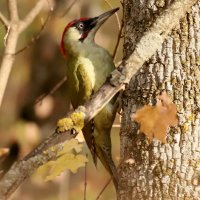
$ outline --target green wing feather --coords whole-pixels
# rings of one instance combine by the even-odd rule
[[[77,66],[73,67],[70,68],[70,64],[69,67],[67,69],[67,83],[68,91],[70,95],[72,106],[73,104],[74,109],[86,102],[90,97],[92,95],[92,91],[93,91],[92,85],[86,73],[82,64],[78,64]]]
[[[74,109],[75,109],[80,105],[84,104],[91,96],[93,92],[92,84],[91,83],[86,73],[82,64],[78,64],[74,69],[74,66],[71,70],[70,67],[67,71],[68,77],[67,81],[68,87],[68,91],[70,95],[71,101],[72,104]],[[92,119],[91,121],[86,124],[83,129],[83,132],[85,140],[91,152],[95,165],[97,164],[97,157],[95,152],[94,139],[93,135],[92,130],[94,130],[94,124]]]

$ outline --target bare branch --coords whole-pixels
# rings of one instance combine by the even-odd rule
[[[122,34],[123,27],[124,25],[123,21],[122,21],[120,30],[119,31],[117,40],[113,54],[113,60],[115,61],[116,60],[117,50],[118,49]]]
[[[34,104],[38,104],[38,103],[42,102],[43,99],[49,95],[51,95],[55,93],[66,81],[67,80],[67,76],[64,76],[51,90],[47,93],[45,93],[40,96],[35,100]]]
[[[101,196],[110,183],[112,180],[112,178],[109,178],[109,179],[101,190],[96,198],[96,200],[98,200],[102,197]]]
[[[117,12],[115,13],[113,14],[115,14],[118,25],[119,31],[121,30],[121,25],[119,17]],[[108,4],[111,9],[113,9],[113,6],[110,4],[112,3],[110,3],[106,0],[104,0],[106,4]]]
[[[154,22],[149,30],[146,31],[134,50],[134,51],[117,69],[112,72],[111,76],[95,95],[83,106],[79,106],[75,112],[81,113],[85,121],[85,123],[92,119],[104,106],[120,89],[125,83],[129,83],[130,80],[136,73],[144,63],[146,61],[155,53],[157,49],[160,49],[164,40],[173,28],[177,25],[179,21],[190,9],[193,4],[197,2],[197,0],[175,0]],[[53,144],[57,144],[74,137],[78,134],[76,133],[72,133],[69,129],[65,132],[61,133],[56,132],[48,138],[32,152],[21,161],[15,164],[0,181],[0,199],[3,200],[7,199],[17,188],[20,184],[32,174],[32,172],[44,163],[54,158],[57,151],[53,150],[54,151],[46,154],[43,151]],[[74,113],[69,113],[68,117],[70,118]],[[128,65],[130,61],[131,65]]]
[[[10,31],[10,26],[11,28],[10,24],[7,28],[7,31],[4,37],[4,45],[6,48],[7,42],[7,41]]]
[[[68,131],[67,134],[60,134],[54,133],[33,152],[28,155],[22,160],[18,162],[14,163],[14,164],[9,171],[0,181],[0,198],[1,200],[5,200],[9,198],[9,197],[25,179],[31,175],[34,171],[37,168],[50,160],[55,159],[55,158],[57,154],[62,148],[62,144],[58,145],[53,151],[55,152],[48,151],[44,152],[41,148],[46,149],[46,146],[47,148],[49,142],[50,146],[56,143],[62,143],[62,141],[69,140],[75,137],[76,135],[77,134],[72,135],[71,136],[70,131]],[[37,149],[39,153],[36,155]],[[16,180],[15,177],[19,177]],[[14,180],[14,185],[13,183]]]
[[[10,17],[10,20],[13,21],[18,21],[19,20],[18,11],[17,4],[17,0],[8,0],[8,9]]]
[[[87,163],[85,163],[85,169],[84,174],[85,172],[84,181],[84,200],[88,199],[86,198],[87,186]],[[86,153],[86,157],[89,157],[87,155]]]
[[[99,200],[105,190],[108,186],[109,184],[112,180],[111,176],[107,181],[103,187],[100,191],[97,197],[96,196],[96,200]],[[121,160],[118,166],[117,165],[117,170],[119,170],[122,165],[127,159],[129,156],[128,152],[126,155],[125,153],[125,157],[124,155],[123,159],[121,159]]]
[[[121,24],[120,21],[118,13],[115,13],[116,18],[118,25],[119,31],[116,44],[114,50],[113,55],[113,59],[115,62],[117,50],[118,48],[121,37],[121,35],[123,27],[123,21]],[[113,8],[113,6],[106,0],[104,0],[107,5],[108,3],[108,5],[112,10]]]
[[[37,34],[33,36],[28,44],[24,47],[20,49],[16,52],[15,53],[14,55],[17,55],[29,48],[38,40],[39,40],[40,37],[42,32],[46,26],[50,19],[51,15],[53,11],[51,8],[46,19],[42,25],[39,31],[40,32],[35,33]]]
[[[7,18],[0,12],[0,20],[4,25],[6,28],[9,26],[9,22]]]
[[[21,32],[28,27],[39,13],[43,7],[46,0],[38,0],[35,6],[34,7],[27,15],[23,20],[20,25],[20,32]],[[51,9],[53,9],[52,7]]]
[[[13,55],[15,52],[16,47],[19,34],[17,30],[17,28],[15,24],[14,26],[10,27],[11,28],[7,30],[10,31],[6,33],[8,33],[6,39],[6,46],[4,55],[2,61],[0,71],[0,106],[1,106],[3,98],[7,84],[8,80],[12,67],[14,61],[14,57]]]
[[[19,36],[22,31],[29,25],[42,9],[44,1],[47,1],[45,0],[38,0],[37,4],[35,6],[30,12],[27,16],[24,21],[19,21],[18,15],[17,4],[16,0],[8,0],[8,7],[9,13],[11,20],[9,25],[9,29],[7,33],[6,42],[6,46],[4,55],[2,61],[0,71],[0,106],[1,106],[3,98],[7,84],[8,80],[13,64],[15,57],[16,47]]]
[[[66,10],[60,17],[63,17],[70,11],[77,1],[78,0],[74,0]]]

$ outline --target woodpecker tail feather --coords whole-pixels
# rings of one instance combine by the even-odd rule
[[[116,190],[117,190],[118,186],[118,177],[117,170],[112,158],[110,145],[110,136],[106,135],[108,136],[107,140],[103,141],[103,143],[99,142],[98,137],[94,138],[94,133],[91,133],[92,128],[91,127],[93,126],[93,122],[91,120],[83,129],[83,133],[87,144],[89,148],[92,155],[95,166],[97,167],[97,156],[101,162],[106,169],[109,173],[112,179]],[[105,134],[99,134],[100,138],[101,137]],[[104,136],[103,138],[105,139]],[[109,131],[108,132],[109,134]]]
[[[83,134],[87,145],[92,155],[93,161],[96,167],[97,167],[97,157],[96,150],[94,142],[94,120],[92,119],[89,123],[84,126],[83,130]]]

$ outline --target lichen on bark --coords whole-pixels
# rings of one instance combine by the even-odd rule
[[[129,85],[124,93],[123,102],[123,111],[121,134],[121,157],[124,161],[120,169],[120,185],[118,195],[118,199],[122,200],[139,199],[168,199],[172,200],[193,199],[198,199],[200,195],[200,120],[200,81],[199,77],[200,73],[200,40],[199,27],[200,29],[199,3],[197,3],[187,15],[182,19],[177,27],[172,32],[163,44],[161,49],[144,65]],[[156,97],[162,90],[166,90],[168,94],[172,97],[173,101],[177,106],[178,111],[179,125],[169,130],[167,140],[168,144],[162,144],[155,140],[150,145],[146,137],[142,134],[138,132],[138,125],[131,121],[130,115],[140,107],[146,104],[155,104]],[[124,51],[125,57],[130,54],[141,37],[143,32],[150,27],[156,17],[165,7],[174,1],[168,0],[163,1],[149,0],[145,1],[137,0],[124,0],[124,7],[125,37]]]

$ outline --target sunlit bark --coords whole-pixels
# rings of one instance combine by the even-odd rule
[[[137,75],[130,83],[125,92],[123,100],[123,104],[124,114],[122,118],[121,139],[121,158],[126,158],[120,169],[120,189],[118,195],[120,200],[167,199],[173,200],[196,199],[200,198],[200,115],[199,111],[200,101],[200,41],[199,27],[200,29],[199,2],[192,9],[180,22],[163,44],[161,49],[140,69]],[[155,104],[156,97],[162,90],[166,90],[168,94],[172,97],[173,101],[177,106],[178,110],[179,125],[174,128],[170,128],[167,138],[167,144],[162,144],[155,140],[150,144],[144,135],[138,132],[138,125],[130,120],[130,114],[145,104]],[[138,41],[142,37],[142,33],[149,27],[160,12],[174,1],[168,0],[158,1],[152,0],[124,0],[124,7],[125,38],[124,53],[125,56],[130,54]]]

